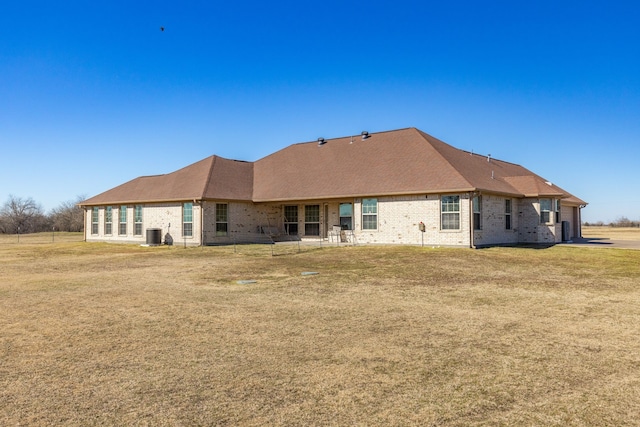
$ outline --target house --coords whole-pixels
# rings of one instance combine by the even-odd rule
[[[397,130],[294,144],[254,162],[238,161],[212,156],[169,174],[139,177],[79,203],[85,210],[85,236],[87,241],[100,241],[145,243],[150,228],[163,236],[167,240],[192,245],[224,244],[236,241],[257,241],[266,234],[274,238],[309,239],[340,239],[363,244],[417,244],[470,247],[524,243],[551,244],[581,236],[581,209],[587,204],[563,189],[519,165],[457,149],[415,128]]]

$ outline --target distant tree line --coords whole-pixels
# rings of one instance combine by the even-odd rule
[[[83,196],[78,196],[75,201],[67,201],[62,203],[48,213],[45,213],[41,205],[31,198],[23,198],[12,195],[10,195],[7,200],[0,209],[0,234],[26,234],[54,230],[59,231],[76,232],[83,231],[84,227],[84,211],[76,204],[86,198]]]
[[[607,224],[602,221],[592,222],[593,223],[585,222],[584,223],[585,226],[600,226],[621,227],[633,227],[637,228],[640,227],[640,220],[633,221],[627,218],[628,217],[621,216],[613,222]]]

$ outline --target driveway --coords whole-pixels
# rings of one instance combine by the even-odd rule
[[[570,242],[561,243],[563,245],[581,247],[613,248],[626,249],[640,249],[640,241],[636,240],[613,240],[606,238],[577,238]]]

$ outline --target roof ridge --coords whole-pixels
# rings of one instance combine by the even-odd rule
[[[457,169],[447,157],[442,154],[439,148],[434,145],[432,139],[439,143],[451,148],[455,150],[462,151],[442,141],[437,138],[430,135],[416,128],[412,128],[428,143],[444,161],[448,165],[453,169],[460,178],[469,185],[470,188],[476,189],[476,187],[468,180],[466,176]]]
[[[211,160],[211,165],[210,165],[206,180],[204,184],[200,198],[204,198],[204,197],[208,192],[209,186],[211,183],[211,178],[213,174],[213,171],[218,157],[217,155],[213,155],[209,157],[213,160]]]
[[[341,136],[337,137],[329,138],[323,138],[327,141],[343,139],[359,136],[361,136],[363,132],[367,132],[369,136],[376,134],[382,134],[402,131],[411,130],[418,130],[414,127],[405,127],[407,128],[402,128],[391,130],[380,131],[374,132],[363,131],[360,133]],[[317,139],[316,141],[307,141],[290,144],[293,145],[297,145],[317,143]]]

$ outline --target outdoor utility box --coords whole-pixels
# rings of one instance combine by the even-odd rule
[[[425,232],[425,224],[422,222],[421,222],[417,225],[419,225],[419,229],[421,232]]]
[[[569,221],[562,221],[562,241],[566,242],[570,240],[571,240],[570,231],[570,225]]]
[[[161,245],[162,234],[162,230],[158,228],[151,228],[146,230],[146,244],[151,246],[160,245]]]

